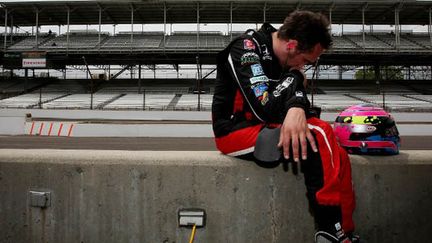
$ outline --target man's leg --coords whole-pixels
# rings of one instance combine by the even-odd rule
[[[305,161],[301,161],[301,170],[304,174],[306,188],[307,190],[306,194],[308,199],[310,208],[315,220],[316,226],[318,231],[325,231],[335,235],[337,230],[336,230],[335,226],[337,223],[341,224],[342,220],[342,212],[340,204],[337,199],[331,204],[327,202],[323,202],[319,199],[317,195],[319,191],[323,189],[324,185],[324,169],[323,163],[321,159],[320,153],[314,153],[310,147],[308,147],[308,159]],[[320,151],[321,146],[318,145]]]
[[[352,191],[351,177],[349,163],[349,159],[345,153],[340,150],[330,125],[324,121],[314,118],[308,119],[309,127],[315,136],[319,149],[319,153],[314,153],[309,146],[308,153],[308,160],[302,162],[302,170],[305,176],[305,182],[310,206],[314,214],[318,230],[322,230],[330,233],[335,236],[341,236],[341,228],[345,231],[351,231],[355,228],[352,222],[352,211],[354,207],[354,199]]]
[[[234,131],[222,137],[215,138],[216,147],[224,154],[237,157],[251,153],[253,153],[257,137],[264,125],[260,124],[254,126],[248,127]]]

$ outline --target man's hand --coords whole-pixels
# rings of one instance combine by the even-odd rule
[[[280,135],[278,146],[283,148],[283,152],[285,159],[289,159],[290,150],[290,146],[292,146],[294,161],[299,162],[299,144],[300,144],[302,159],[305,160],[307,159],[307,139],[309,142],[314,152],[318,152],[316,145],[315,140],[313,136],[308,127],[304,110],[301,108],[294,107],[289,109],[282,125]]]

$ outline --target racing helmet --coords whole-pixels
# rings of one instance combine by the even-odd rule
[[[334,132],[341,146],[345,148],[349,153],[370,154],[399,154],[400,140],[399,133],[394,120],[392,116],[383,109],[371,104],[361,104],[349,107],[340,113],[337,117],[334,124]]]

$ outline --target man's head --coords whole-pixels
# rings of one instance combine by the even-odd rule
[[[315,13],[308,11],[294,11],[287,17],[282,25],[277,32],[278,45],[276,53],[282,64],[292,67],[302,67],[306,64],[315,63],[323,51],[329,48],[332,44],[332,40],[330,30],[330,24],[327,18],[323,15],[319,13]]]

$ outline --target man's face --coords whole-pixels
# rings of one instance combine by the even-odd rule
[[[317,44],[316,44],[312,50],[308,51],[299,51],[296,46],[293,48],[289,49],[286,62],[287,66],[294,68],[302,69],[305,65],[310,65],[315,63],[324,50],[319,43]]]

